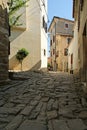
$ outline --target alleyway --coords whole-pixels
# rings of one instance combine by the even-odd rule
[[[15,80],[10,81],[8,85],[0,86],[0,130],[87,130],[87,102],[84,97],[82,93],[78,91],[78,89],[79,85],[74,82],[73,75],[66,74],[62,73],[52,73],[32,72],[25,72],[27,73],[15,74]]]

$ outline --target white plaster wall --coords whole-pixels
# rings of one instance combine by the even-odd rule
[[[44,29],[43,26],[43,15],[45,19],[46,24],[47,22],[47,0],[44,0],[45,6],[43,6],[42,0],[40,0],[41,8],[41,68],[47,68],[47,34]],[[46,54],[44,57],[44,48],[46,50]]]
[[[76,23],[78,23],[76,20],[74,28],[74,36],[69,46],[68,51],[68,68],[70,71],[71,67],[71,54],[73,54],[73,70],[77,70],[78,72],[78,24]]]
[[[10,59],[9,63],[9,67],[10,69],[19,70],[20,68],[20,63],[19,65],[15,57],[15,56],[18,50],[22,48],[26,48],[29,52],[29,55],[24,59],[23,64],[23,70],[28,70],[37,65],[41,60],[41,65],[39,66],[44,67],[48,66],[47,65],[47,55],[44,57],[42,53],[43,53],[43,49],[46,49],[46,53],[47,51],[47,37],[45,33],[44,33],[42,28],[41,27],[42,13],[45,13],[42,11],[41,10],[37,1],[38,0],[30,0],[27,4],[26,10],[24,14],[27,14],[22,16],[23,21],[23,26],[19,26],[23,29],[14,29],[12,32],[12,36],[10,37],[11,43],[11,48],[9,59]],[[26,23],[24,23],[25,20]],[[24,28],[25,30],[25,31],[23,30]],[[38,1],[40,2],[39,0]]]

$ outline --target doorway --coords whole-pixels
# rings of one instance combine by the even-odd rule
[[[83,33],[83,80],[87,82],[87,20],[86,22]]]

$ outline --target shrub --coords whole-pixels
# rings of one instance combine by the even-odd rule
[[[18,51],[16,55],[17,61],[18,59],[21,64],[21,71],[22,69],[22,63],[23,59],[30,53],[24,48],[23,48],[19,50]]]

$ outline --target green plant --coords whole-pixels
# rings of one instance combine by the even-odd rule
[[[47,67],[51,67],[50,63],[48,63]]]
[[[18,51],[16,55],[17,61],[18,59],[21,64],[21,71],[22,69],[22,65],[23,59],[30,53],[24,48],[23,48],[19,50]]]
[[[18,26],[22,24],[18,23],[19,18],[22,16],[22,13],[17,15],[18,14],[15,15],[16,12],[21,8],[27,5],[25,4],[30,0],[8,0],[9,10],[9,23],[11,27],[14,26]]]

